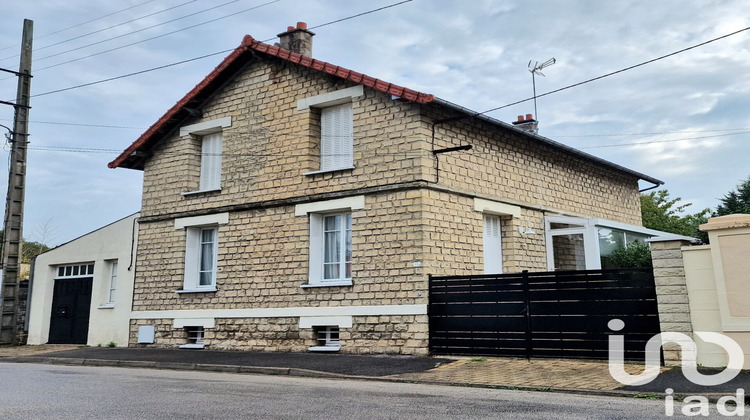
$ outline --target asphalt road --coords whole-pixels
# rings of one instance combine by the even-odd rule
[[[278,419],[428,419],[432,420],[451,419],[641,419],[664,418],[664,401],[654,400],[471,388],[361,381],[194,372],[100,367],[0,363],[0,418],[5,420],[28,419]],[[716,409],[712,407],[712,417],[717,416]]]

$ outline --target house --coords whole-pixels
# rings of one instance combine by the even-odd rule
[[[317,350],[368,353],[427,354],[428,333],[428,275],[471,274],[571,268],[598,268],[612,245],[652,235],[640,226],[639,180],[659,186],[659,180],[587,154],[535,134],[533,116],[520,117],[519,124],[507,124],[446,101],[312,58],[312,33],[303,22],[279,35],[280,46],[268,45],[249,37],[108,166],[144,171],[143,193],[130,340],[131,345],[281,351]]]
[[[79,344],[128,346],[130,314],[133,290],[134,262],[138,234],[137,221],[139,214],[135,213],[37,256],[30,281],[31,303],[29,310],[28,337],[27,344]]]

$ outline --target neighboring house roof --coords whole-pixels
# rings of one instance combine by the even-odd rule
[[[189,118],[235,75],[245,64],[253,60],[258,53],[279,58],[283,60],[309,68],[420,104],[436,104],[464,114],[468,117],[476,117],[495,125],[518,132],[553,147],[626,173],[659,186],[664,182],[535,134],[517,128],[511,125],[425,93],[416,91],[338,66],[258,41],[246,34],[240,46],[227,56],[217,67],[170,109],[145,132],[113,161],[107,165],[111,168],[123,167],[134,169],[143,169],[143,163],[151,146],[177,129],[185,120]]]

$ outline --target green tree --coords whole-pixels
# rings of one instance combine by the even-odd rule
[[[713,215],[713,217],[739,213],[750,214],[750,176],[748,179],[739,184],[736,190],[731,191],[724,196],[725,197],[719,200],[721,201]]]
[[[31,241],[26,241],[24,240],[22,244],[21,253],[21,258],[22,262],[26,263],[30,262],[32,258],[44,252],[48,251],[50,247],[42,243]],[[0,229],[0,252],[1,254],[4,241],[4,231]]]
[[[682,199],[678,197],[673,199],[669,197],[669,192],[666,190],[659,190],[648,193],[641,194],[641,208],[643,225],[648,228],[681,235],[693,237],[700,239],[706,244],[708,240],[707,234],[698,229],[699,225],[707,222],[707,218],[711,210],[707,208],[697,213],[693,214],[686,213],[686,209],[692,205],[692,203],[679,204]]]

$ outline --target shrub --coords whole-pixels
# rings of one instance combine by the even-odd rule
[[[623,247],[618,248],[612,252],[608,259],[609,265],[613,268],[652,268],[652,264],[651,253],[649,245],[640,241],[635,241]]]

